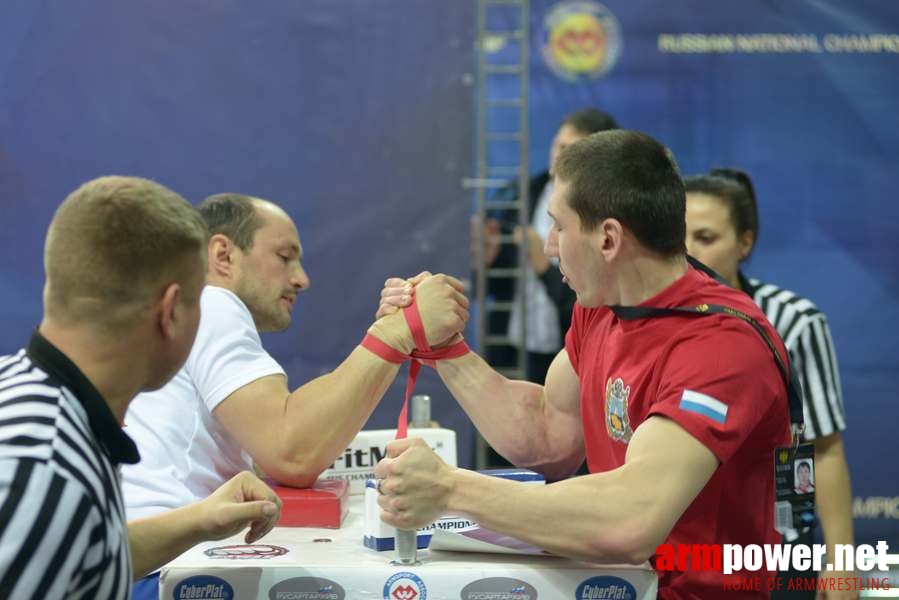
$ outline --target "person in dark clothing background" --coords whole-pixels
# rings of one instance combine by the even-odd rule
[[[558,266],[544,255],[543,246],[551,224],[546,208],[552,189],[552,169],[558,155],[567,146],[593,133],[619,128],[614,118],[601,110],[586,108],[571,113],[563,120],[553,140],[549,155],[549,168],[530,178],[528,198],[528,229],[522,232],[518,226],[518,216],[514,210],[503,210],[489,214],[484,228],[487,233],[485,261],[488,268],[515,268],[518,264],[518,245],[511,243],[498,243],[496,233],[514,234],[519,241],[526,240],[529,266],[525,288],[527,309],[526,324],[526,353],[525,379],[543,384],[550,363],[564,343],[564,337],[570,325],[575,294],[564,282]],[[488,335],[507,335],[515,341],[521,341],[520,302],[509,312],[488,312],[486,326]],[[487,295],[497,302],[513,302],[521,292],[514,278],[496,278],[488,280]],[[489,346],[485,351],[487,363],[500,368],[515,365],[516,348],[512,346]],[[514,182],[497,192],[494,200],[513,201],[519,198],[519,183]]]

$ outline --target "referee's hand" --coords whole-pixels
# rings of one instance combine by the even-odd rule
[[[279,519],[281,507],[281,500],[270,488],[251,472],[245,471],[235,476],[202,501],[203,510],[199,512],[203,521],[200,525],[207,540],[217,540],[232,536],[249,527],[244,541],[249,544],[259,540],[273,528]]]

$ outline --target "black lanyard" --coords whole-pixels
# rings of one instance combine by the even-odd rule
[[[727,306],[711,304],[701,304],[696,306],[665,308],[641,306],[609,306],[613,313],[621,320],[634,320],[670,316],[703,316],[715,314],[722,314],[736,317],[751,325],[764,341],[770,350],[787,389],[791,426],[791,430],[794,436],[799,436],[804,430],[804,421],[801,388],[795,369],[788,368],[771,338],[765,330],[755,319],[740,311]],[[713,271],[688,255],[687,260],[693,267],[706,273],[723,283],[720,277]],[[789,353],[786,360],[789,361]]]

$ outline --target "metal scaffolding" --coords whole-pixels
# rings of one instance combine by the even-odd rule
[[[515,365],[496,369],[510,378],[523,379],[525,375],[527,325],[524,287],[527,267],[526,242],[518,244],[518,262],[516,268],[497,268],[486,264],[486,219],[500,211],[524,230],[529,226],[528,110],[529,10],[528,0],[477,0],[476,65],[476,173],[474,178],[466,180],[467,186],[475,190],[475,212],[480,232],[474,264],[477,311],[476,334],[478,346],[483,354],[492,346],[514,347]],[[514,278],[518,295],[521,336],[513,340],[505,332],[488,334],[487,327],[488,314],[494,312],[512,313],[514,302],[492,301],[488,296],[489,283],[494,280]],[[476,468],[487,467],[487,444],[478,436],[475,454]],[[508,185],[517,180],[518,194],[515,200],[495,198],[495,191]],[[499,244],[516,243],[508,227],[499,236]],[[512,165],[509,157],[515,157]]]

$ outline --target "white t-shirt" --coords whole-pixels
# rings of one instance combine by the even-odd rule
[[[526,294],[526,306],[527,332],[526,349],[530,352],[549,354],[558,352],[561,348],[561,337],[557,307],[548,295],[544,286],[532,268],[528,265],[525,284]],[[544,243],[548,236],[553,222],[547,212],[549,200],[552,192],[552,181],[545,186],[535,207],[532,219],[532,225]],[[509,322],[509,337],[517,343],[521,340],[521,286],[516,286],[516,295]]]
[[[142,458],[137,465],[125,465],[122,470],[123,489],[128,520],[152,516],[206,497],[236,473],[253,468],[251,459],[212,414],[213,409],[233,392],[261,377],[276,374],[285,375],[283,369],[263,348],[251,314],[243,302],[232,292],[221,287],[205,286],[201,298],[201,317],[197,336],[185,365],[169,383],[159,390],[138,395],[131,403],[125,417],[125,430],[138,446]]]

